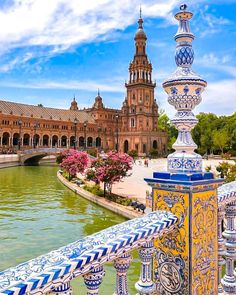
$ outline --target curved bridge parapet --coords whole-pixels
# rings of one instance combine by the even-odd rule
[[[27,162],[35,164],[36,162],[37,164],[39,160],[46,156],[52,155],[56,155],[64,151],[66,149],[64,148],[37,148],[35,149],[25,150],[19,153],[19,157],[21,165],[23,165],[27,163]]]

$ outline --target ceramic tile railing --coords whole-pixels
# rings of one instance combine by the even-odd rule
[[[72,294],[71,280],[79,276],[83,276],[85,284],[87,288],[87,294],[98,294],[99,288],[102,282],[105,272],[103,268],[103,264],[109,261],[114,261],[114,267],[116,270],[116,289],[114,294],[121,295],[128,295],[127,279],[126,274],[132,259],[130,254],[132,250],[138,249],[141,261],[141,267],[140,278],[135,286],[139,294],[152,294],[155,286],[152,280],[152,260],[154,252],[153,240],[167,232],[173,230],[178,221],[177,217],[170,213],[162,211],[155,211],[143,217],[133,219],[84,238],[66,246],[14,267],[8,269],[0,273],[0,294],[4,295],[43,294],[47,293],[60,294]]]
[[[218,188],[218,257],[219,257],[218,261],[219,281],[218,294],[236,294],[236,273],[234,267],[236,260],[236,181],[229,183],[225,184]],[[225,273],[222,279],[222,268],[225,264]]]

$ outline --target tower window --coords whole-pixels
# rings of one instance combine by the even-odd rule
[[[135,122],[134,118],[131,118],[131,127],[135,127]]]

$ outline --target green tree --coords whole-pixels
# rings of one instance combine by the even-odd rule
[[[175,142],[177,138],[178,132],[174,125],[172,124],[171,123],[169,117],[163,112],[165,111],[160,111],[160,115],[158,121],[158,126],[159,130],[167,132],[168,138],[167,147],[170,152],[172,150],[172,146],[174,142]]]
[[[213,133],[213,144],[216,149],[220,148],[222,155],[224,151],[224,148],[226,148],[228,141],[229,140],[227,131],[224,129],[220,130],[215,130]]]

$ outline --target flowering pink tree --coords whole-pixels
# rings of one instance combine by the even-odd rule
[[[90,169],[88,169],[86,175],[87,179],[95,181],[96,183],[103,182],[104,184],[104,197],[107,186],[111,187],[113,183],[121,181],[124,177],[128,176],[128,171],[132,169],[133,161],[132,157],[124,153],[119,153],[112,151],[107,154],[106,157],[102,158],[101,157],[93,161],[91,165]]]
[[[78,152],[79,151],[77,151],[74,149],[66,149],[57,156],[57,163],[60,164],[62,163],[63,159],[69,156],[73,155]]]
[[[64,157],[60,165],[64,171],[65,170],[68,174],[69,172],[69,178],[76,176],[77,173],[84,173],[84,172],[88,165],[89,161],[89,160],[88,156],[86,152],[82,152],[70,149],[72,150],[68,150],[74,152],[68,152],[67,156]]]

